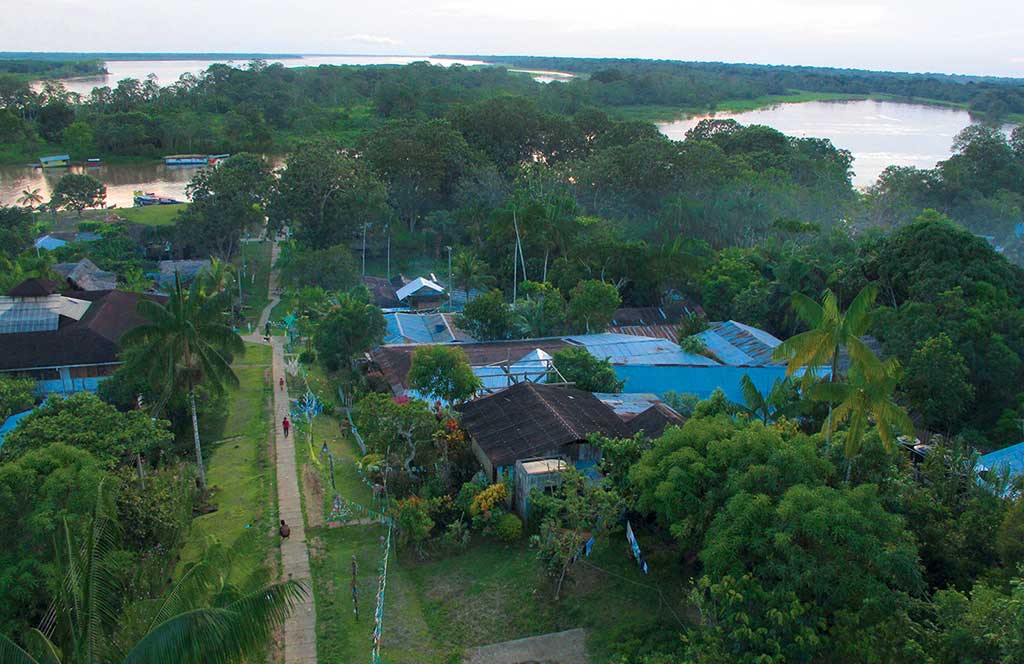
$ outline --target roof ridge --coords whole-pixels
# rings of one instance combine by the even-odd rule
[[[571,423],[566,420],[566,418],[543,397],[543,393],[538,389],[537,384],[531,381],[525,381],[525,383],[538,397],[543,404],[571,435],[578,437],[582,437],[581,435]],[[551,389],[559,389],[552,386]]]

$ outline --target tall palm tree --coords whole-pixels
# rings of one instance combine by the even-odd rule
[[[39,188],[35,188],[30,190],[28,189],[23,190],[21,195],[16,202],[21,205],[29,207],[33,207],[41,204],[44,200]]]
[[[147,322],[127,332],[121,340],[128,347],[135,347],[134,360],[152,384],[165,386],[162,403],[176,390],[185,390],[190,406],[200,487],[205,491],[206,483],[195,398],[195,386],[204,381],[215,389],[237,386],[239,381],[230,365],[230,357],[244,352],[244,345],[240,338],[223,319],[223,292],[215,296],[204,296],[200,279],[195,279],[186,291],[176,273],[174,290],[165,303],[147,299],[139,299],[138,310]]]
[[[799,319],[807,325],[810,329],[787,339],[774,350],[773,358],[788,361],[786,376],[791,377],[801,369],[805,369],[804,383],[807,387],[816,379],[821,369],[826,367],[830,370],[829,383],[840,381],[839,360],[840,351],[846,349],[854,365],[872,373],[876,372],[879,366],[879,360],[861,338],[869,329],[871,321],[871,310],[878,293],[877,284],[868,284],[858,294],[845,312],[841,311],[835,294],[830,290],[825,291],[821,304],[800,293],[793,293],[791,304]],[[829,400],[829,411],[826,437],[827,445],[831,445],[833,401]]]
[[[7,664],[93,664],[234,663],[257,654],[264,648],[273,631],[281,625],[296,602],[307,594],[302,584],[292,580],[277,584],[242,587],[227,583],[223,556],[193,564],[162,598],[126,604],[118,579],[122,576],[116,543],[117,525],[110,517],[101,483],[97,504],[80,542],[74,542],[65,520],[58,554],[63,578],[41,626],[26,634],[27,651],[0,634],[0,662]]]
[[[482,289],[494,283],[494,277],[490,275],[488,265],[467,249],[460,249],[454,254],[452,266],[453,282],[465,291],[467,303],[469,299],[469,294],[472,289]]]
[[[897,432],[913,431],[913,425],[905,410],[894,402],[893,395],[900,377],[900,369],[897,360],[891,359],[869,367],[853,366],[847,380],[840,382],[820,383],[810,388],[810,396],[817,400],[825,400],[837,404],[830,420],[826,425],[835,431],[843,422],[848,422],[843,441],[846,459],[851,459],[859,452],[864,435],[870,422],[873,422],[886,449],[891,451]]]

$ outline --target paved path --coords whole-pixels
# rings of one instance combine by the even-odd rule
[[[272,385],[274,389],[274,423],[276,443],[276,464],[279,518],[285,520],[291,529],[290,537],[281,541],[281,555],[284,577],[303,581],[307,584],[308,594],[305,600],[297,604],[285,623],[285,664],[316,664],[316,615],[309,561],[301,503],[294,443],[294,429],[287,438],[283,434],[282,419],[289,411],[288,389],[281,390],[278,383],[282,376],[286,380],[283,349],[284,340],[280,337],[272,337]],[[277,278],[276,271],[271,270],[269,280],[269,292],[272,298],[262,313],[256,335],[246,338],[249,342],[266,343],[260,335],[273,307],[280,299],[276,296]],[[273,266],[278,254],[278,244],[272,244],[271,261]]]
[[[561,632],[548,634],[479,647],[466,652],[463,660],[464,664],[587,664],[589,660],[586,649],[586,631],[580,628]]]

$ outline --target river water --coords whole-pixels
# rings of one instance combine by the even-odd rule
[[[973,121],[966,111],[954,108],[883,101],[860,100],[856,101],[787,103],[740,113],[720,113],[658,123],[662,133],[676,140],[683,140],[687,131],[704,118],[733,119],[745,125],[756,124],[770,126],[790,136],[828,138],[838,147],[853,152],[854,185],[861,187],[873,184],[883,169],[890,165],[915,166],[921,168],[933,168],[937,162],[949,158],[954,136]]]

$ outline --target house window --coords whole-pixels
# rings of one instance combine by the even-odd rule
[[[70,377],[74,379],[104,377],[111,375],[114,369],[112,365],[89,365],[88,366],[70,367]]]

